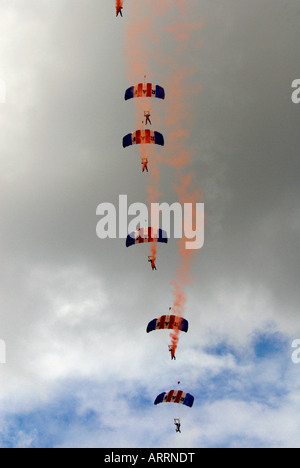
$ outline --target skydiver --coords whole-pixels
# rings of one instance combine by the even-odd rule
[[[119,6],[118,8],[117,6],[116,17],[120,14],[121,17],[123,17],[122,12],[123,7],[121,6]]]
[[[150,256],[148,256],[148,262],[151,263],[152,271],[157,270],[154,257]]]
[[[142,171],[143,173],[146,169],[147,172],[149,172],[148,169],[148,158],[144,157],[143,157],[141,162],[142,166]]]
[[[180,419],[174,419],[174,423],[176,427],[176,434],[177,432],[181,433],[180,427],[181,427]]]
[[[175,351],[173,349],[172,345],[169,345],[169,351],[171,354],[171,360],[176,360]]]
[[[145,124],[146,126],[148,122],[151,126],[152,124],[150,119],[151,113],[150,115],[150,111],[144,111],[144,116],[146,119]]]

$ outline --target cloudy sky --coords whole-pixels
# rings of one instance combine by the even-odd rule
[[[0,105],[1,316],[0,337],[6,344],[6,364],[0,365],[0,447],[300,447],[300,366],[292,363],[292,341],[300,337],[299,310],[299,245],[300,105],[293,104],[291,83],[300,76],[299,63],[300,2],[296,0],[190,0],[185,4],[180,0],[125,0],[122,18],[115,16],[115,0],[0,0],[0,78],[6,85],[6,102]],[[183,140],[193,160],[184,170],[194,172],[192,190],[200,190],[205,207],[205,244],[192,261],[185,313],[190,325],[189,333],[180,338],[176,361],[171,361],[168,352],[169,335],[159,332],[146,335],[147,322],[166,313],[173,300],[172,285],[179,259],[175,240],[158,249],[158,272],[151,272],[143,246],[126,250],[123,239],[100,240],[96,234],[98,204],[108,202],[118,205],[119,194],[128,195],[128,203],[145,202],[153,175],[141,173],[138,148],[122,149],[122,136],[136,129],[138,110],[134,102],[124,102],[124,89],[143,80],[143,75],[166,88],[166,101],[152,103],[153,127],[165,134],[166,147],[158,151],[160,201],[175,202],[178,168],[172,166],[178,125],[187,132]],[[194,407],[178,409],[175,405],[152,405],[157,394],[174,388],[180,379],[182,389],[195,395]],[[183,95],[171,93],[171,83],[184,71],[179,87]],[[182,434],[175,434],[172,418],[182,417]]]

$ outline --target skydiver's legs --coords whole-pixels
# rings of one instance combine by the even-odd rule
[[[151,126],[152,124],[149,116],[147,114],[146,119],[146,123],[145,121],[146,126],[148,122]]]

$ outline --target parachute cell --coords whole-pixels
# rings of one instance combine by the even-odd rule
[[[149,129],[145,129],[143,130],[137,130],[134,132],[126,135],[123,139],[123,147],[125,148],[132,145],[139,144],[154,144],[162,146],[164,146],[164,138],[162,134],[156,131],[154,131]]]
[[[161,86],[155,85],[151,83],[140,83],[127,89],[125,93],[125,100],[127,100],[138,97],[153,97],[161,99],[165,99],[165,90]]]
[[[165,315],[150,321],[147,327],[147,333],[149,333],[156,330],[165,329],[177,329],[181,331],[186,332],[188,331],[188,321],[184,318],[173,315]]]
[[[142,228],[128,235],[126,241],[126,248],[137,244],[148,243],[158,242],[163,243],[168,243],[168,237],[166,231],[161,229],[157,229],[150,227],[146,228]]]
[[[194,398],[191,394],[183,392],[184,391],[178,390],[170,390],[172,391],[162,393],[157,396],[154,402],[155,405],[162,403],[175,403],[182,404],[189,407],[192,407],[194,403]]]

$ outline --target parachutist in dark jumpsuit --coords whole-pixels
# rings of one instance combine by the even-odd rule
[[[179,419],[174,419],[174,423],[176,427],[176,432],[177,432],[181,433],[180,426],[181,428],[181,424]]]

